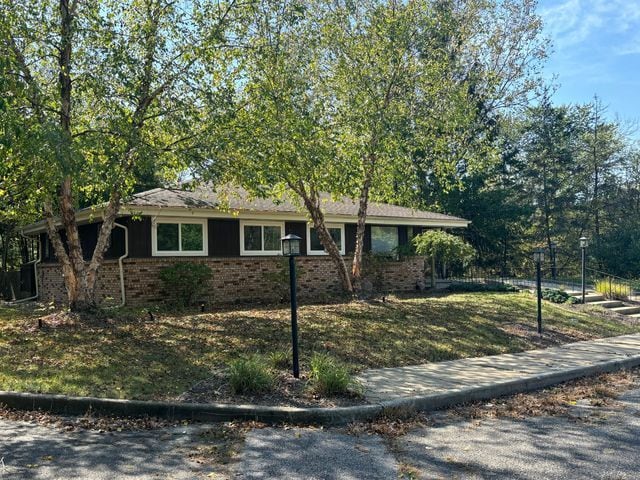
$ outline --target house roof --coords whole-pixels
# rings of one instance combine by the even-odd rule
[[[159,188],[135,194],[131,200],[124,203],[130,207],[184,208],[191,209],[203,208],[210,209],[225,209],[231,211],[265,213],[275,212],[282,213],[300,213],[302,210],[296,202],[286,198],[280,201],[274,201],[270,199],[252,198],[245,189],[235,188],[220,192],[205,186],[197,188],[191,191],[165,188]],[[387,217],[401,219],[425,219],[432,220],[467,221],[461,218],[448,215],[377,202],[370,202],[368,208],[368,215],[375,217]],[[352,199],[345,197],[338,199],[333,198],[328,194],[322,194],[322,207],[325,215],[358,216],[358,203]]]
[[[120,210],[121,215],[137,214],[170,217],[194,216],[201,217],[230,217],[244,219],[262,219],[270,215],[270,220],[307,220],[305,210],[293,199],[286,197],[280,201],[252,197],[245,189],[227,186],[217,190],[205,185],[191,190],[164,188],[157,188],[135,194],[124,202]],[[458,217],[377,202],[369,202],[367,217],[367,223],[394,224],[440,227],[465,227],[471,222]],[[322,205],[326,222],[353,222],[357,221],[358,203],[349,197],[333,198],[328,194],[322,194]],[[100,220],[104,206],[94,206],[77,211],[76,218],[79,223],[86,223]],[[46,231],[43,221],[25,227],[22,232],[29,235]]]

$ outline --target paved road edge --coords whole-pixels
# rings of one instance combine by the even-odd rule
[[[253,420],[269,423],[285,423],[339,425],[357,421],[370,420],[385,414],[390,415],[415,411],[432,411],[468,402],[488,399],[536,390],[579,378],[640,366],[640,354],[583,367],[578,367],[496,383],[492,385],[457,389],[443,393],[400,398],[375,404],[328,408],[306,408],[248,405],[216,404],[198,404],[114,399],[0,391],[0,404],[10,408],[22,410],[39,410],[58,414],[81,415],[92,413],[121,416],[149,416],[175,420],[190,420],[208,422],[236,420]]]

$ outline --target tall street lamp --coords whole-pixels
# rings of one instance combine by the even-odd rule
[[[586,249],[588,246],[588,239],[583,236],[578,240],[580,241],[581,255],[582,262],[581,263],[581,272],[582,294],[582,304],[585,304],[586,288]]]
[[[557,245],[555,242],[551,242],[550,245],[550,254],[552,265],[552,278],[555,282],[557,279],[557,264],[556,257],[557,249]]]
[[[538,333],[542,335],[542,302],[541,279],[541,265],[544,260],[544,249],[538,248],[534,250],[533,258],[536,265],[536,275],[537,297],[537,311]]]
[[[283,255],[289,257],[290,283],[291,313],[292,353],[293,351],[293,376],[299,379],[299,365],[298,342],[297,309],[296,274],[295,261],[295,257],[300,255],[300,243],[302,239],[298,236],[293,234],[289,234],[281,238]]]

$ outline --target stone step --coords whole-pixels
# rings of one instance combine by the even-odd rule
[[[620,314],[627,315],[637,314],[640,313],[640,306],[624,306],[620,307],[616,307],[610,309],[613,311]]]
[[[604,300],[605,297],[601,294],[590,292],[585,295],[585,302],[588,303],[593,302],[600,301]],[[572,296],[581,300],[582,296],[582,292],[577,292],[573,291],[575,292],[568,292],[567,291],[568,295]]]
[[[634,314],[628,315],[628,316],[632,318],[636,318],[640,319],[640,313],[636,314]]]
[[[598,306],[603,307],[608,309],[610,308],[619,307],[623,306],[623,302],[616,300],[604,300],[606,301],[601,301],[589,302],[590,305]]]
[[[568,290],[564,290],[569,294],[573,296],[580,296],[582,295],[582,291],[578,289],[574,290],[566,289]],[[599,294],[599,292],[595,292],[597,291],[591,289],[587,289],[585,293],[588,295]]]

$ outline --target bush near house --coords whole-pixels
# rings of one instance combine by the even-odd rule
[[[159,275],[165,291],[177,307],[186,307],[194,304],[203,293],[207,290],[209,282],[212,276],[212,271],[207,265],[190,262],[180,262],[161,269]]]

